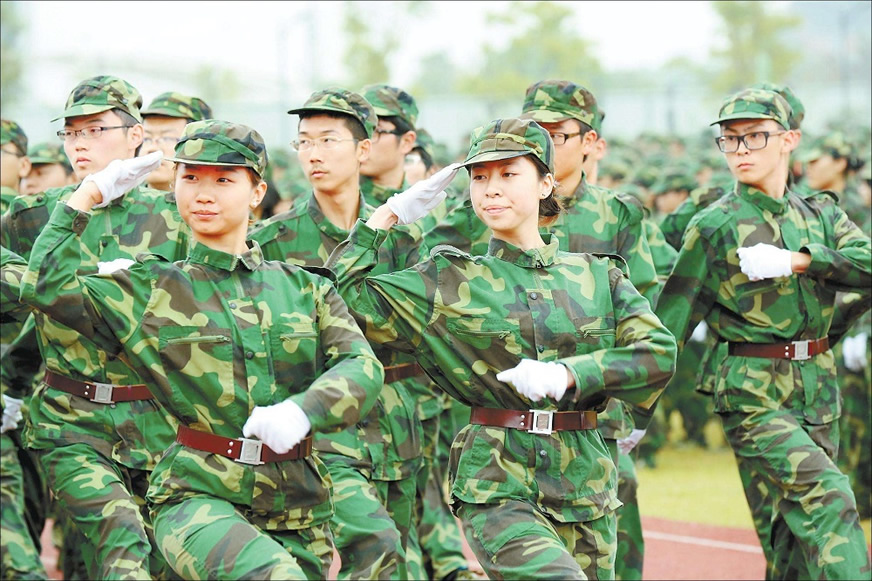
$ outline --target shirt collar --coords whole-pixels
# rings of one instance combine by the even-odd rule
[[[310,197],[307,208],[307,213],[319,230],[334,240],[343,241],[348,237],[349,231],[341,229],[336,226],[326,218],[313,192]],[[367,206],[362,193],[359,196],[359,200],[358,219],[367,220]]]
[[[780,199],[773,198],[758,189],[746,184],[738,183],[737,190],[740,197],[757,206],[774,214],[782,214],[788,207],[788,196],[789,192],[785,190],[785,195]]]
[[[525,251],[511,244],[493,237],[489,241],[488,255],[524,268],[537,268],[554,264],[559,247],[559,240],[551,234],[543,234],[546,246]]]
[[[236,255],[213,249],[199,242],[195,242],[188,255],[188,262],[196,264],[206,265],[223,270],[232,271],[241,266],[251,271],[256,270],[264,261],[261,249],[257,241],[247,239],[248,250],[242,254]]]

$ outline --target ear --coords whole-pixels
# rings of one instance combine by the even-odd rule
[[[416,141],[417,135],[415,131],[409,131],[401,136],[399,146],[400,150],[402,151],[404,156],[411,152],[414,147]]]
[[[368,160],[369,158],[372,146],[372,142],[371,139],[365,139],[358,142],[357,147],[357,159],[361,164]]]
[[[606,140],[602,138],[599,138],[596,143],[596,148],[594,157],[596,161],[602,160],[605,156],[607,152],[608,145]]]
[[[589,155],[595,152],[596,144],[598,137],[598,133],[592,129],[583,135],[581,146],[583,155]]]
[[[265,181],[261,180],[255,187],[252,194],[250,202],[250,207],[255,208],[260,205],[266,193],[268,185]]]
[[[800,138],[800,134],[794,130],[789,130],[784,134],[784,138],[782,148],[782,152],[790,152],[794,150],[798,146]]]
[[[32,167],[31,161],[28,156],[24,156],[19,158],[19,169],[18,174],[20,179],[27,177],[31,171]]]
[[[551,195],[554,188],[555,180],[553,174],[549,173],[540,181],[540,199],[546,199],[550,195]]]
[[[128,144],[129,148],[134,151],[142,144],[144,137],[144,129],[141,123],[138,123],[129,129],[127,134]]]

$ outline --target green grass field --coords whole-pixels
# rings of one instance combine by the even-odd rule
[[[721,526],[745,528],[753,528],[753,524],[744,494],[733,454],[728,447],[707,450],[694,445],[670,444],[661,449],[656,456],[656,468],[637,467],[639,486],[638,493],[641,515]],[[868,543],[872,537],[872,522],[868,519],[861,522]]]

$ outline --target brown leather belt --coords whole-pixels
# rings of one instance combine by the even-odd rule
[[[185,446],[202,451],[217,454],[244,464],[258,465],[266,463],[300,459],[309,456],[312,450],[312,437],[308,436],[297,445],[285,454],[279,454],[258,440],[243,438],[232,439],[196,430],[180,425],[178,429],[176,441]]]
[[[564,430],[585,430],[597,428],[597,413],[591,410],[559,412],[536,410],[512,410],[497,408],[472,407],[470,422],[473,424],[512,428],[539,434],[549,434],[553,431]]]
[[[146,386],[142,384],[122,386],[95,382],[83,382],[46,370],[44,376],[44,382],[54,388],[89,400],[97,403],[106,404],[131,401],[153,399],[153,396]]]
[[[390,383],[424,374],[423,368],[417,363],[408,363],[385,367],[384,369],[385,373],[385,383]]]
[[[728,348],[730,355],[735,356],[770,358],[797,360],[806,360],[829,349],[828,337],[824,337],[819,339],[811,340],[795,341],[787,343],[769,344],[738,343],[730,342]]]

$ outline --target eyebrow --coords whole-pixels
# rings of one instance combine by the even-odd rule
[[[317,133],[311,133],[307,131],[298,131],[298,136],[305,135],[307,136],[316,135],[322,136],[328,134],[333,134],[338,135],[341,133],[336,129],[327,129],[321,131]]]
[[[756,129],[765,126],[765,121],[761,121],[752,124],[746,127],[748,128],[745,128],[751,130]],[[736,133],[739,131],[731,127],[724,127],[724,131],[730,130]]]

